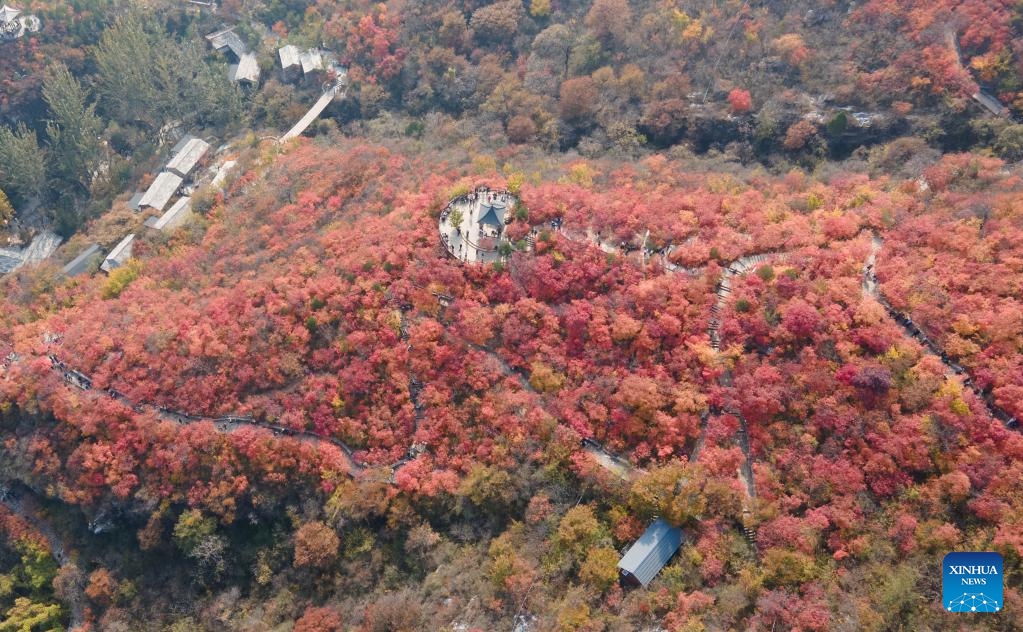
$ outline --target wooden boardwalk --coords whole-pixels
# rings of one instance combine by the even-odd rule
[[[317,119],[343,88],[344,83],[340,81],[325,91],[306,113],[290,130],[280,137],[279,142],[283,143],[302,134],[313,121]]]

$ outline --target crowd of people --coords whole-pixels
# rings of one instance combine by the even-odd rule
[[[514,196],[507,190],[492,189],[486,186],[481,186],[452,199],[440,214],[440,231],[444,246],[452,255],[463,261],[483,261],[489,256],[496,257],[497,243],[503,235],[504,227],[481,221],[492,206],[504,210],[501,219],[506,226],[514,219],[509,211],[514,203]],[[460,212],[460,220],[457,224],[451,223],[451,216],[456,211]]]

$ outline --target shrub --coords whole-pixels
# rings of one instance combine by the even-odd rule
[[[309,567],[319,569],[327,568],[337,560],[340,541],[335,531],[322,522],[314,521],[302,525],[295,533],[295,547],[294,566],[299,567]]]
[[[102,289],[101,294],[104,299],[109,299],[116,298],[138,277],[141,270],[141,265],[134,259],[130,259],[126,264],[110,271],[108,279]]]

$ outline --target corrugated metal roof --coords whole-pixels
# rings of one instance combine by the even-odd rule
[[[315,49],[309,49],[302,53],[300,57],[303,73],[306,74],[324,69],[323,57],[320,51]]]
[[[672,526],[662,519],[658,518],[650,525],[646,531],[629,549],[618,564],[618,568],[634,577],[645,587],[651,581],[670,559],[682,544],[683,536],[681,530]]]
[[[186,177],[206,153],[210,147],[209,143],[197,138],[193,138],[186,143],[171,159],[167,165],[167,170],[173,172],[182,177]]]
[[[183,181],[181,177],[168,171],[164,171],[157,175],[153,182],[142,198],[139,202],[139,207],[149,207],[161,211],[180,186]]]
[[[243,55],[248,52],[247,47],[235,31],[233,26],[225,29],[206,35],[206,39],[210,42],[213,48],[221,52],[229,50],[239,58]]]
[[[279,56],[282,68],[286,69],[290,67],[300,65],[300,53],[298,48],[293,45],[287,45],[279,48]]]
[[[85,249],[75,258],[63,267],[62,272],[68,276],[74,276],[83,273],[87,271],[90,260],[100,252],[100,248],[98,244],[92,244]]]
[[[230,79],[233,81],[245,81],[254,84],[258,83],[260,71],[255,53],[246,53],[240,56],[239,62],[236,66],[232,66]]]
[[[236,166],[237,161],[229,160],[223,163],[210,184],[211,188],[221,188],[224,184],[230,171]]]
[[[108,272],[123,265],[132,255],[133,245],[135,234],[129,234],[122,239],[109,253],[100,267],[103,271]]]
[[[149,225],[156,230],[171,229],[176,227],[182,223],[188,216],[191,211],[191,197],[185,196],[180,199],[158,219]]]

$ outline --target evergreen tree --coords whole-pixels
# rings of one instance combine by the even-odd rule
[[[138,14],[133,12],[119,18],[111,27],[105,30],[95,52],[97,72],[96,88],[103,112],[109,117],[123,123],[141,123],[154,129],[159,127],[166,108],[161,99],[161,84],[169,87],[168,66],[176,55],[172,47],[158,37],[147,33]]]
[[[51,150],[49,167],[53,175],[60,179],[67,186],[88,190],[95,170],[99,163],[101,146],[99,137],[104,124],[95,113],[95,105],[88,103],[88,93],[72,75],[62,62],[58,62],[45,69],[43,81],[43,96],[52,117],[47,124],[47,134]]]
[[[39,146],[35,133],[23,124],[19,124],[14,130],[0,126],[0,187],[10,195],[15,204],[21,205],[38,196],[43,190],[46,178],[45,163],[45,154]]]
[[[130,12],[105,31],[96,51],[97,75],[97,90],[103,112],[111,118],[125,124],[141,125],[156,130],[171,121],[179,121],[187,125],[197,124],[221,126],[236,120],[242,115],[242,99],[238,87],[229,81],[227,69],[221,64],[207,63],[201,43],[192,42],[180,44],[162,29],[147,30],[142,15]]]

